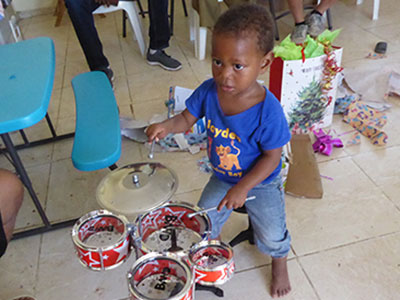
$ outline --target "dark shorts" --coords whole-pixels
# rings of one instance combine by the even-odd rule
[[[4,254],[7,247],[7,241],[4,230],[1,215],[1,211],[0,213],[0,257]]]

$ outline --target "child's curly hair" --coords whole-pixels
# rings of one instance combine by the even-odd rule
[[[274,45],[274,25],[273,20],[269,12],[262,6],[255,4],[240,4],[232,7],[220,16],[214,27],[214,33],[217,34],[224,33],[233,35],[235,37],[244,37],[253,34],[257,34],[259,50],[265,54],[271,51]]]

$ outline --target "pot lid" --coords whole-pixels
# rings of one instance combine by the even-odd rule
[[[172,196],[177,189],[178,181],[174,172],[160,163],[152,162],[145,162],[128,165],[114,170],[104,177],[97,188],[96,195],[97,201],[101,207],[116,213],[125,215],[132,216],[151,210],[167,202]]]

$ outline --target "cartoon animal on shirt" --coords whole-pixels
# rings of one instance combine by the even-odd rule
[[[220,161],[219,168],[230,171],[235,165],[236,170],[240,170],[241,168],[239,164],[238,156],[240,155],[240,149],[235,146],[234,144],[234,140],[232,140],[231,143],[232,147],[237,150],[237,153],[233,154],[230,146],[226,146],[220,145],[221,146],[216,146],[216,152],[219,157]]]

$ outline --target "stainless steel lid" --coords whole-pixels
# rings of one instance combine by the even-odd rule
[[[153,209],[168,202],[177,189],[178,181],[174,172],[160,163],[152,162],[145,162],[128,165],[114,170],[104,177],[97,188],[96,195],[97,200],[100,206],[115,213],[121,214],[129,216],[134,216]]]

